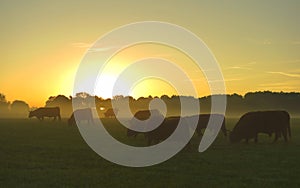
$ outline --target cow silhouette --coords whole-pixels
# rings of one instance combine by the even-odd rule
[[[39,120],[43,120],[45,116],[46,117],[54,117],[53,121],[54,119],[55,121],[57,117],[60,121],[61,119],[60,112],[60,108],[58,107],[45,107],[43,108],[39,108],[35,110],[29,112],[29,118],[33,117],[37,117]]]
[[[253,139],[256,143],[258,140],[258,133],[264,133],[270,136],[275,132],[275,138],[273,142],[276,142],[281,135],[283,135],[285,141],[287,141],[287,135],[291,136],[290,120],[290,116],[288,112],[284,111],[259,111],[255,112],[249,112],[243,115],[239,120],[234,128],[230,134],[230,141],[233,143],[238,142],[245,138],[247,143],[249,139]]]
[[[78,123],[85,121],[89,124],[94,124],[92,112],[91,108],[86,108],[82,109],[79,109],[74,111],[68,120],[68,124],[69,126],[73,126],[76,125],[76,122],[80,122]]]
[[[155,117],[153,118],[163,118],[162,114],[157,110],[155,109],[153,110],[142,110],[135,113],[134,117],[130,120],[131,128],[134,128],[135,126],[139,126],[139,125],[135,123],[134,118],[138,119],[144,121],[149,119],[151,115]],[[140,132],[133,130],[129,128],[127,130],[127,136],[130,137],[137,137],[137,135],[145,132]],[[152,125],[148,125],[146,126],[150,126]]]

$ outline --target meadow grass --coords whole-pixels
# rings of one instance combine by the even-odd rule
[[[286,144],[282,138],[276,143],[272,143],[273,139],[265,135],[259,135],[259,141],[256,145],[253,141],[249,143],[230,144],[227,138],[221,133],[209,149],[202,153],[197,151],[200,140],[197,136],[192,137],[192,150],[185,149],[167,161],[151,167],[137,168],[124,167],[112,163],[104,159],[91,150],[82,138],[77,127],[68,127],[65,120],[58,122],[47,121],[41,122],[35,119],[0,119],[0,187],[299,187],[300,183],[300,119],[292,119],[292,139]],[[136,139],[126,137],[126,129],[115,120],[105,119],[104,122],[106,127],[112,135],[122,142],[132,145],[145,146],[146,142],[143,136],[139,135]],[[227,128],[232,129],[237,119],[227,119]]]

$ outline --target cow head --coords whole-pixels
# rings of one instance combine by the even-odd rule
[[[236,132],[233,131],[229,133],[229,139],[231,143],[236,143],[240,141],[241,139],[238,133],[237,135]]]
[[[28,117],[30,118],[34,116],[35,116],[34,113],[34,111],[29,111],[29,113]]]

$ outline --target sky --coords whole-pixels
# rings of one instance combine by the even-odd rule
[[[9,101],[17,100],[24,100],[32,106],[43,106],[48,97],[62,94],[67,96],[72,95],[74,78],[78,67],[88,48],[100,37],[114,29],[123,25],[143,21],[159,21],[172,23],[188,29],[204,41],[216,58],[222,71],[226,86],[226,92],[230,94],[234,93],[243,94],[250,91],[261,91],[265,90],[291,92],[291,91],[300,92],[300,21],[300,1],[295,0],[279,1],[275,0],[227,1],[178,1],[174,0],[156,1],[103,1],[95,0],[69,1],[65,0],[55,1],[42,0],[38,1],[29,0],[25,1],[4,0],[0,1],[0,21],[1,27],[0,34],[0,60],[1,64],[0,75],[0,93],[4,93]],[[182,66],[196,87],[199,97],[210,94],[203,74],[192,67],[193,62],[183,54],[169,47],[145,44],[128,48],[113,57],[111,63],[120,68],[136,58],[149,56],[159,53],[160,57],[166,58]],[[132,89],[133,97],[165,94],[172,95],[177,89],[163,80],[150,79],[139,82]],[[106,85],[99,86],[103,90],[110,87],[118,76],[118,71],[112,71],[106,77]],[[99,93],[105,97],[109,97],[109,93]]]

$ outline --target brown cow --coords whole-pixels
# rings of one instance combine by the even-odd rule
[[[34,117],[34,116],[38,118],[39,120],[43,120],[45,116],[46,117],[54,117],[53,121],[54,120],[56,120],[57,116],[60,121],[61,119],[60,112],[60,108],[58,107],[45,107],[43,108],[39,108],[33,111],[30,111],[29,114],[29,118]]]
[[[92,113],[92,112],[91,108],[85,108],[83,109],[79,109],[74,111],[71,116],[68,120],[68,124],[69,126],[76,125],[76,121],[79,122],[83,121],[87,121],[88,124],[94,124]]]

